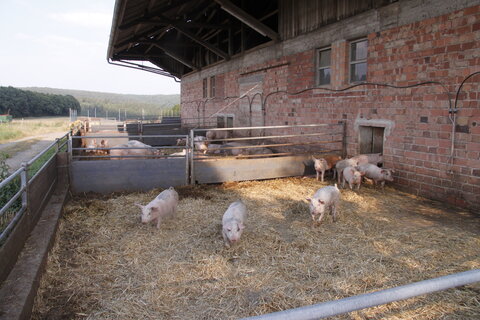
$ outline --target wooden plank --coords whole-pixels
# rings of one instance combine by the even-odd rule
[[[106,193],[126,191],[146,191],[155,188],[166,188],[172,186],[180,186],[186,184],[186,163],[184,158],[176,159],[158,159],[112,160],[74,161],[71,165],[71,173],[72,191],[75,193],[87,192]]]
[[[194,171],[196,183],[218,183],[230,181],[236,181],[255,180],[297,176],[309,175],[314,173],[313,164],[309,155],[292,156],[273,158],[249,159],[228,159],[198,160],[194,161]]]
[[[384,128],[382,127],[373,127],[373,138],[372,145],[373,143],[372,149],[372,153],[382,153],[383,155],[383,148],[384,132]]]
[[[360,143],[359,152],[361,154],[372,153],[372,127],[368,126],[360,126],[359,128],[360,134],[360,138],[359,145]]]

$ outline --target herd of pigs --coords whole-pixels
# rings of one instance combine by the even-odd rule
[[[381,184],[383,189],[385,181],[393,181],[392,170],[377,167],[383,160],[381,154],[365,154],[342,160],[339,156],[331,155],[320,158],[316,158],[312,157],[317,174],[316,179],[324,181],[324,175],[327,170],[333,170],[333,178],[338,177],[338,185],[342,180],[342,189],[347,182],[351,190],[355,184],[359,190],[362,181],[362,177],[373,180],[374,184]],[[179,199],[178,193],[171,187],[163,191],[154,199],[145,206],[137,203],[134,204],[141,208],[141,219],[142,223],[156,223],[157,228],[159,228],[162,220],[176,213]],[[247,207],[241,199],[230,204],[223,215],[222,222],[222,234],[225,246],[229,248],[233,244],[239,240],[243,232],[248,214]],[[337,183],[333,186],[326,186],[318,189],[312,197],[307,199],[312,219],[315,223],[320,223],[325,213],[329,211],[333,218],[334,223],[337,219],[337,209],[341,196]]]

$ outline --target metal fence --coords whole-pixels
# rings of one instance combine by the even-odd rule
[[[253,180],[305,175],[315,173],[308,170],[314,169],[309,156],[331,153],[345,156],[345,122],[329,124],[288,125],[280,126],[275,126],[191,129],[189,142],[191,184],[200,183],[215,183],[229,181]],[[204,152],[194,152],[197,143],[201,143],[198,138],[208,132],[213,133],[228,133],[228,137],[224,138],[204,139],[203,143],[209,145]]]
[[[43,209],[53,193],[57,184],[58,178],[58,167],[57,156],[59,152],[67,150],[69,134],[65,134],[62,138],[58,139],[31,160],[22,164],[22,167],[14,172],[0,183],[1,204],[0,215],[0,282],[1,284],[8,275],[23,247],[26,240],[37,223]]]
[[[27,209],[30,199],[33,195],[27,191],[38,178],[44,170],[50,166],[56,155],[61,150],[66,151],[69,134],[67,134],[58,139],[29,161],[22,163],[21,167],[0,183],[0,192],[4,193],[7,188],[15,192],[0,210],[0,246],[4,241],[16,224],[25,213]],[[42,195],[45,199],[51,192],[47,192]],[[20,206],[16,205],[21,198]],[[52,186],[49,186],[48,191],[51,191]]]

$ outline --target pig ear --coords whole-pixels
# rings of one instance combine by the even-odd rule
[[[144,206],[138,203],[133,204],[135,205],[142,209],[144,208]]]
[[[241,231],[242,230],[245,228],[245,227],[243,223],[239,223],[238,225]]]
[[[311,198],[305,198],[306,201],[311,202]]]
[[[325,204],[325,201],[321,200],[319,200],[317,201],[321,204]]]
[[[381,172],[382,174],[388,172],[386,170],[382,169]]]

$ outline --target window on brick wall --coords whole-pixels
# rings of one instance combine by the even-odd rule
[[[229,128],[233,127],[233,123],[234,115],[228,114],[227,115],[223,114],[218,114],[217,117],[217,128]]]
[[[209,79],[205,78],[203,80],[203,98],[207,98],[208,96],[208,80]]]
[[[215,97],[216,85],[216,81],[215,76],[211,76],[213,77],[210,77],[210,93],[209,97],[211,98]]]
[[[350,44],[350,82],[353,83],[364,81],[366,81],[367,69],[367,54],[368,44],[367,39],[359,39],[361,40],[352,41]]]
[[[325,48],[317,50],[317,63],[316,82],[318,86],[326,85],[330,85],[331,71],[331,48]]]
[[[203,98],[211,98],[215,97],[216,89],[216,80],[215,76],[211,76],[213,77],[205,78],[203,80]]]

